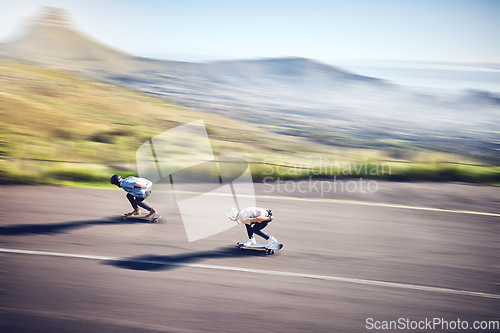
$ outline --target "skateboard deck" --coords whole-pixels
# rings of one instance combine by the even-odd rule
[[[150,221],[152,223],[157,223],[161,218],[162,217],[158,214],[154,214],[151,216],[146,218],[146,215],[123,215],[122,218],[125,221],[129,219],[142,219]]]
[[[281,250],[283,248],[283,244],[276,243],[270,246],[267,246],[267,243],[261,243],[257,242],[256,244],[248,246],[242,245],[246,242],[238,242],[237,245],[240,249],[246,249],[265,250],[267,255],[268,254],[274,254],[276,250],[277,251]]]

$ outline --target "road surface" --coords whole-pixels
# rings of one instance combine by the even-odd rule
[[[238,226],[209,238],[189,243],[175,205],[161,213],[165,218],[161,224],[150,224],[140,221],[122,222],[119,214],[130,210],[121,190],[60,188],[44,186],[2,186],[0,193],[0,277],[1,281],[0,332],[336,332],[377,331],[367,329],[370,323],[407,319],[417,322],[435,318],[451,321],[499,321],[500,295],[498,260],[498,234],[500,219],[500,188],[461,184],[410,183],[379,182],[374,193],[320,193],[310,189],[305,192],[288,184],[288,191],[268,184],[256,184],[257,205],[275,210],[277,218],[266,229],[286,246],[276,255],[267,256],[262,252],[237,250],[233,244],[245,238],[244,226]],[[438,326],[428,331],[446,331]]]

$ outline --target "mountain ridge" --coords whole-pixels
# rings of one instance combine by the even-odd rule
[[[383,82],[381,80],[360,75],[353,74],[335,67],[309,59],[297,57],[263,58],[257,59],[229,60],[223,60],[208,62],[190,62],[174,61],[134,56],[99,42],[79,29],[67,11],[59,8],[43,7],[38,15],[31,19],[24,28],[24,33],[13,41],[0,44],[0,55],[6,58],[25,61],[51,68],[74,71],[82,74],[86,74],[98,79],[98,75],[104,78],[118,74],[132,74],[154,71],[177,72],[171,68],[174,64],[192,75],[205,76],[202,72],[222,71],[224,75],[228,75],[229,71],[238,72],[238,76],[245,76],[245,71],[262,74],[263,68],[270,76],[285,77],[306,77],[309,71],[322,71],[329,72],[330,76],[337,75],[339,80],[347,80],[353,82],[357,79],[367,82]]]

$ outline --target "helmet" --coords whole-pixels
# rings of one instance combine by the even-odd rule
[[[237,209],[233,207],[231,208],[229,208],[226,212],[226,216],[231,220],[236,221],[239,213]]]
[[[121,179],[122,179],[120,175],[116,174],[112,176],[110,180],[111,184],[115,185],[119,185]]]

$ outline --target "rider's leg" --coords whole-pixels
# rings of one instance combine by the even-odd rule
[[[136,198],[135,202],[136,202],[137,205],[141,207],[147,209],[145,210],[151,211],[154,209],[148,205],[148,204],[142,201],[145,199],[141,198]]]
[[[249,239],[251,239],[253,236],[254,238],[253,233],[254,233],[251,226],[252,225],[246,224],[245,225]]]
[[[129,193],[128,192],[126,196],[132,206],[135,212],[136,211],[138,210],[138,206],[135,200],[137,198],[135,197]]]
[[[259,223],[256,223],[252,228],[253,233],[254,233],[262,237],[267,240],[270,238],[270,235],[263,231],[261,230],[263,229],[267,226],[269,222],[263,222]]]
[[[144,202],[145,198],[140,198],[136,197],[135,199],[135,203],[139,206],[149,211],[149,212],[145,217],[147,218],[157,213],[157,212],[154,208],[150,207],[147,203]]]

